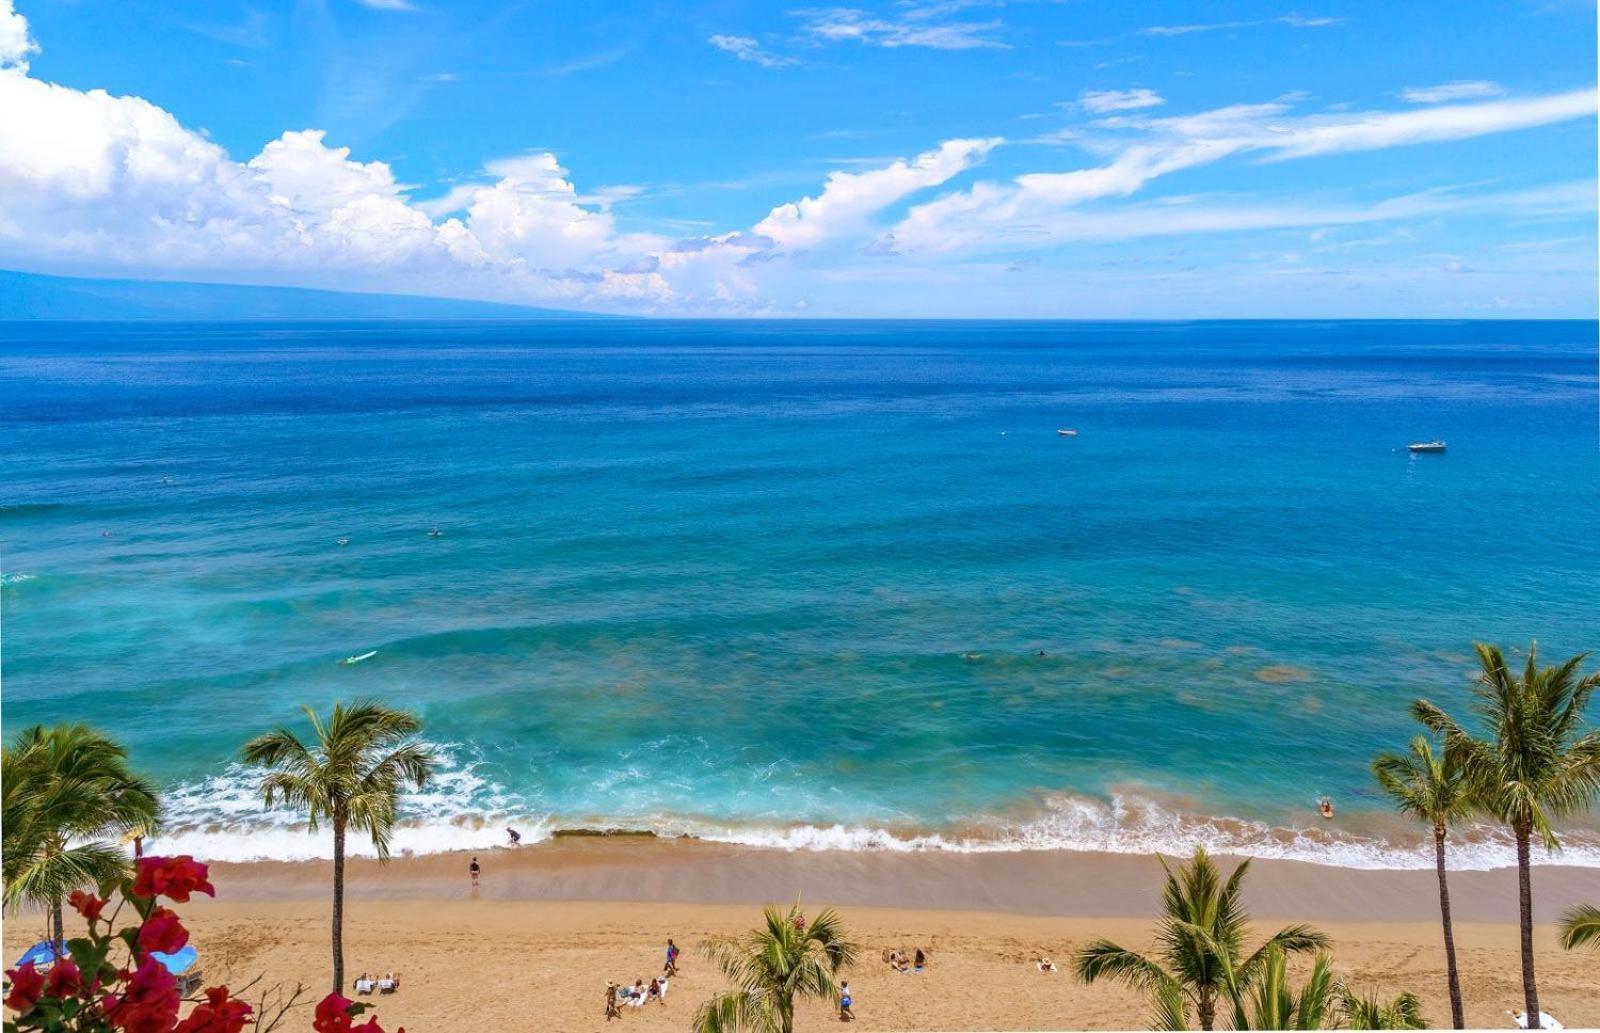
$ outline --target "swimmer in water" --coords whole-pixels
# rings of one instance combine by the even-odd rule
[[[1334,815],[1334,809],[1330,799],[1324,796],[1319,803],[1319,811],[1323,819],[1331,819]]]

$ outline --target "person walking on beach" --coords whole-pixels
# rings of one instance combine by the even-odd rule
[[[667,939],[666,954],[666,960],[665,969],[669,977],[675,977],[678,973],[676,962],[680,952],[671,938]]]
[[[618,1000],[617,984],[613,981],[608,981],[605,996],[605,1017],[608,1022],[613,1018],[620,1018],[621,1016]]]
[[[853,1000],[848,981],[842,981],[840,987],[840,1012],[839,1017],[841,1022],[849,1022],[855,1019],[852,1008]]]
[[[472,888],[478,888],[480,880],[481,867],[477,857],[474,855],[469,866],[470,879]]]

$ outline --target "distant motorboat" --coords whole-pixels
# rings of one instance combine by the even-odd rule
[[[1408,450],[1412,453],[1442,453],[1446,451],[1446,443],[1441,440],[1433,440],[1435,441],[1413,443],[1408,445]]]
[[[1078,433],[1077,429],[1063,428],[1057,429],[1057,435],[1065,437],[1076,437]]]

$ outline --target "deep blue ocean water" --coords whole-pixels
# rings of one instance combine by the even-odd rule
[[[374,695],[417,709],[450,763],[437,789],[413,801],[405,847],[426,850],[573,825],[646,827],[781,845],[1174,848],[1198,838],[1259,853],[1407,864],[1409,842],[1371,789],[1369,758],[1414,734],[1405,706],[1417,694],[1462,707],[1476,639],[1539,647],[1552,657],[1600,646],[1600,499],[1595,324],[1589,322],[617,323],[0,324],[0,551],[5,725],[87,718],[124,738],[138,763],[173,789],[173,823],[211,856],[292,855],[322,846],[258,811],[246,773],[227,767],[243,738],[335,700]],[[1568,857],[1600,864],[1600,839],[1584,819]],[[1409,456],[1407,442],[1445,438],[1446,455]],[[1313,810],[1324,793],[1341,807],[1330,827]]]

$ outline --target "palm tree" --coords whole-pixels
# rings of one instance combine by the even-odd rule
[[[1240,1030],[1321,1030],[1333,1012],[1337,997],[1337,986],[1332,975],[1330,957],[1324,953],[1317,954],[1307,981],[1297,993],[1290,984],[1287,975],[1287,956],[1280,944],[1271,942],[1266,948],[1265,960],[1253,985],[1234,999],[1234,1028]]]
[[[811,997],[838,1003],[841,994],[835,978],[854,963],[860,947],[847,938],[837,911],[826,909],[807,925],[797,904],[785,911],[770,905],[763,910],[763,926],[739,937],[719,937],[703,942],[699,951],[718,967],[735,988],[712,997],[699,1009],[694,1022],[695,1033],[792,1033],[796,998]]]
[[[1583,710],[1600,683],[1600,675],[1577,676],[1587,654],[1580,654],[1559,665],[1539,668],[1536,644],[1529,646],[1524,673],[1519,677],[1510,670],[1497,646],[1476,644],[1481,670],[1475,690],[1473,708],[1489,729],[1490,739],[1474,738],[1441,709],[1424,699],[1413,703],[1413,716],[1445,739],[1446,752],[1455,756],[1476,806],[1510,827],[1515,838],[1518,866],[1522,967],[1526,1013],[1530,1028],[1538,1028],[1540,1013],[1534,967],[1530,842],[1535,833],[1547,850],[1559,849],[1554,820],[1585,807],[1600,788],[1600,731],[1582,731]]]
[[[1273,945],[1288,954],[1325,948],[1328,938],[1306,925],[1295,925],[1279,930],[1264,945],[1240,962],[1249,918],[1242,905],[1240,887],[1251,862],[1241,862],[1225,883],[1202,847],[1190,862],[1173,870],[1164,857],[1160,859],[1167,876],[1158,938],[1158,961],[1104,939],[1080,949],[1076,959],[1077,974],[1087,984],[1103,976],[1117,978],[1138,989],[1152,992],[1156,1000],[1158,1029],[1185,1029],[1189,1010],[1192,1005],[1203,1030],[1214,1029],[1217,1002],[1226,996],[1235,999],[1259,977]]]
[[[1600,945],[1600,908],[1593,905],[1577,905],[1568,910],[1563,917],[1562,945],[1568,951],[1583,945]]]
[[[1336,988],[1342,1025],[1346,1029],[1365,1030],[1399,1030],[1428,1028],[1422,1013],[1420,1000],[1414,994],[1405,991],[1388,1001],[1380,1001],[1375,994],[1358,995],[1342,984]]]
[[[433,771],[434,757],[430,749],[411,740],[422,727],[416,715],[367,700],[348,707],[337,703],[326,722],[309,707],[304,708],[315,736],[309,746],[284,727],[249,740],[241,750],[245,762],[270,769],[260,784],[266,807],[285,804],[302,810],[313,833],[324,822],[332,826],[334,866],[332,928],[333,990],[340,993],[343,986],[342,926],[344,893],[345,840],[347,831],[368,832],[381,862],[386,861],[400,794],[407,784],[422,789]]]
[[[47,727],[39,725],[23,730],[3,752],[3,813],[0,817],[3,830],[4,903],[32,902],[47,908],[54,942],[64,941],[62,903],[72,890],[121,879],[130,870],[128,856],[105,838],[154,825],[159,808],[152,784],[130,772],[125,748],[81,723]]]
[[[1448,988],[1454,1029],[1465,1029],[1464,1012],[1455,947],[1446,869],[1446,837],[1449,826],[1465,816],[1471,809],[1471,799],[1460,769],[1448,751],[1442,756],[1436,754],[1427,738],[1418,735],[1411,741],[1409,755],[1382,754],[1373,762],[1373,772],[1380,786],[1400,811],[1430,824],[1432,828],[1447,971]]]

